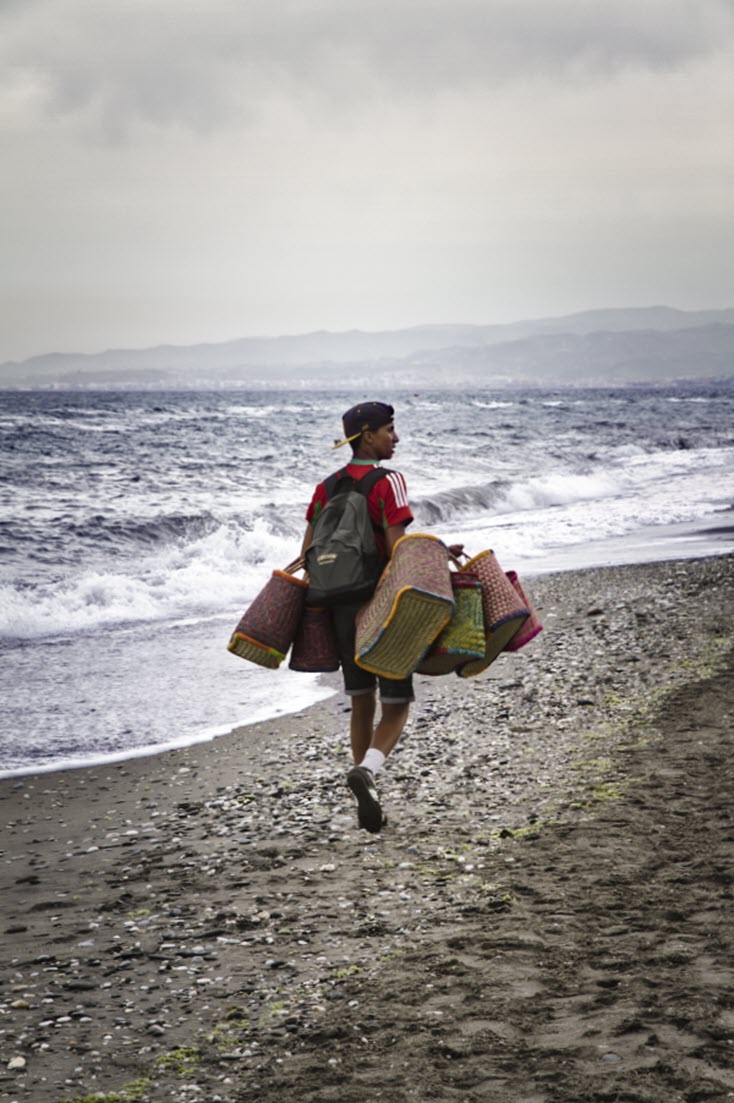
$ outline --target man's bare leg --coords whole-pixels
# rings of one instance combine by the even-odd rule
[[[410,703],[384,703],[381,707],[381,718],[376,728],[373,729],[376,706],[374,693],[367,693],[351,697],[350,737],[353,759],[356,765],[361,763],[368,749],[375,748],[387,757],[395,747],[401,736],[409,715]]]
[[[382,703],[382,717],[367,743],[367,723],[371,724],[374,718],[375,706],[374,694],[366,694],[353,699],[351,730],[353,754],[356,766],[348,773],[347,781],[358,802],[359,825],[374,834],[380,831],[384,820],[374,779],[374,775],[398,742],[408,718],[410,703]],[[365,703],[354,708],[355,703],[366,699]]]
[[[373,739],[373,729],[376,706],[375,690],[351,697],[350,737],[353,759],[355,764],[361,763]]]
[[[381,718],[373,734],[370,746],[380,751],[387,757],[395,747],[401,736],[408,718],[410,706],[410,702],[395,702],[391,703],[383,703]]]

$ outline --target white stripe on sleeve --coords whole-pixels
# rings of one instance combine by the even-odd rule
[[[393,491],[396,506],[399,508],[408,508],[407,487],[402,474],[396,472],[388,474],[388,480]]]

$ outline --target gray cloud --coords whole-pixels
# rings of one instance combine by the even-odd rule
[[[306,108],[342,110],[370,102],[373,95],[421,97],[542,77],[582,81],[631,68],[667,70],[721,50],[734,40],[734,13],[728,0],[618,0],[612,5],[590,0],[506,0],[440,0],[419,4],[406,0],[316,0],[252,1],[237,6],[223,0],[134,0],[124,4],[95,0],[27,0],[5,5],[0,12],[0,56],[6,92],[25,90],[26,100],[56,118],[73,118],[116,137],[138,122],[160,127],[182,126],[196,132],[247,122],[271,98],[283,98]]]
[[[733,300],[731,195],[734,191],[732,6],[729,0],[575,0],[442,0],[432,3],[395,0],[0,0],[0,228],[4,262],[0,269],[0,359],[48,351],[205,340],[322,328],[387,328],[429,321],[505,321],[609,305],[727,306]]]

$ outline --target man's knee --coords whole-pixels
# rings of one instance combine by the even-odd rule
[[[404,713],[407,715],[409,713],[411,701],[386,701],[382,700],[381,704],[383,715],[394,716],[398,716]]]

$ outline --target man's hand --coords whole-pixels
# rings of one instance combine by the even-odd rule
[[[451,555],[456,558],[466,554],[464,551],[464,544],[455,544],[448,546],[448,550]]]

